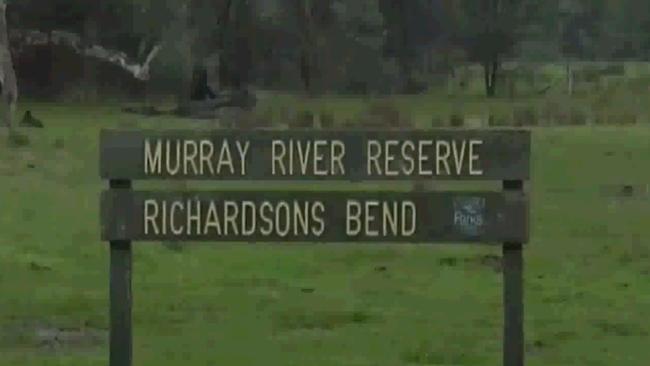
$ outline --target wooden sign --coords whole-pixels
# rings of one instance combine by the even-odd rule
[[[503,362],[504,366],[524,366],[523,287],[523,244],[528,242],[529,206],[523,183],[531,178],[529,168],[531,137],[528,131],[505,130],[357,131],[257,131],[253,130],[179,131],[105,131],[100,135],[100,176],[110,182],[110,189],[101,194],[101,238],[110,242],[110,366],[132,366],[132,241],[189,241],[261,243],[501,243],[503,252],[503,279],[504,323]],[[414,192],[250,191],[186,191],[180,192],[132,191],[132,180],[181,180],[338,181],[501,180],[502,192]]]
[[[375,193],[341,192],[220,191],[216,192],[123,192],[112,190],[102,194],[102,234],[104,240],[254,242],[304,242],[425,243],[442,242],[497,243],[505,241],[527,242],[527,206],[524,194],[507,194],[499,192],[437,192],[421,193],[379,192]]]
[[[103,179],[181,179],[212,180],[330,180],[353,181],[382,180],[527,180],[529,176],[530,134],[526,131],[468,131],[448,130],[420,131],[248,131],[240,130],[196,131],[116,131],[104,130],[100,138],[100,172]]]

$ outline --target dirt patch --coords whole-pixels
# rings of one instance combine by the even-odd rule
[[[0,348],[9,348],[24,347],[46,352],[52,351],[61,352],[75,352],[92,351],[103,346],[108,340],[108,331],[91,327],[74,327],[56,326],[42,322],[25,322],[8,326],[0,327]]]
[[[526,343],[525,348],[526,353],[530,355],[535,355],[543,351],[548,348],[549,348],[549,346],[545,341],[541,340],[536,340],[532,341],[534,342]]]
[[[644,337],[648,335],[648,331],[635,324],[602,320],[593,322],[593,326],[601,332],[605,334],[613,335],[623,337],[640,336]]]
[[[468,365],[483,364],[485,360],[479,359],[469,351],[458,346],[446,347],[438,347],[433,345],[428,342],[420,342],[420,344],[401,352],[401,358],[403,362],[414,365]]]
[[[615,185],[610,185],[602,186],[600,190],[602,196],[609,198],[617,199],[621,200],[626,199],[631,199],[646,198],[650,197],[650,184],[617,184]]]
[[[459,265],[470,266],[482,268],[487,268],[497,273],[502,272],[502,257],[495,255],[478,255],[464,258],[446,257],[439,259],[439,265],[445,267],[455,267]]]

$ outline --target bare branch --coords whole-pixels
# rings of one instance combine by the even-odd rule
[[[43,46],[51,43],[57,45],[69,47],[78,54],[87,57],[93,57],[118,66],[130,74],[136,79],[145,81],[150,79],[149,66],[163,47],[159,44],[154,46],[147,56],[145,62],[140,64],[133,60],[130,60],[126,53],[122,51],[109,49],[99,45],[84,45],[79,35],[70,32],[57,30],[50,32],[50,34],[36,30],[13,30],[10,35],[12,43],[17,46],[16,50],[20,53],[24,46]]]

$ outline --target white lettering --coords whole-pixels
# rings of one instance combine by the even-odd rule
[[[150,225],[153,229],[153,233],[158,236],[159,230],[156,220],[158,216],[159,207],[157,202],[154,200],[146,200],[145,202],[144,219],[145,225],[144,229],[145,235],[148,235],[150,231]]]
[[[145,139],[145,166],[144,170],[146,175],[153,174],[158,174],[162,173],[162,142],[159,140],[156,141],[155,146],[155,150],[156,151],[152,152],[152,148],[149,139]]]
[[[325,176],[329,173],[324,163],[325,158],[324,154],[323,149],[327,147],[327,141],[323,140],[318,140],[314,142],[313,165],[314,163],[314,175],[319,176]]]
[[[198,155],[198,146],[196,141],[190,140],[184,140],[184,147],[183,151],[184,155],[184,159],[183,170],[185,175],[189,174],[189,169],[190,165],[193,169],[192,174],[196,175],[199,171],[197,164],[196,159]]]
[[[444,175],[450,175],[451,171],[448,160],[450,156],[451,152],[451,147],[448,141],[438,140],[436,143],[436,169],[437,175],[442,175],[442,166],[444,163],[445,171]],[[444,152],[442,151],[444,147]]]
[[[425,163],[429,161],[429,156],[424,152],[425,147],[429,147],[433,145],[433,141],[428,140],[419,141],[419,154],[418,158],[419,164],[419,175],[433,175],[433,171],[429,169],[425,169]]]
[[[384,167],[384,174],[387,176],[397,176],[399,173],[399,171],[393,169],[393,163],[395,159],[394,153],[390,151],[397,147],[400,141],[394,140],[389,140],[385,142],[385,146]]]
[[[375,140],[370,140],[367,144],[367,173],[370,177],[375,174],[380,175],[382,174],[379,159],[382,153],[381,146],[379,142]],[[373,166],[375,169],[376,173],[373,173]]]
[[[455,141],[452,142],[454,161],[455,162],[456,174],[459,175],[462,173],[462,169],[464,160],[466,144],[466,140],[463,140],[461,144],[460,151],[458,151],[458,143],[459,142]]]
[[[224,206],[224,228],[225,226],[224,235],[226,236],[230,234],[228,228],[231,227],[233,235],[239,235],[239,231],[236,223],[236,219],[239,213],[239,210],[236,202],[230,201],[225,201]]]
[[[236,143],[240,158],[240,166],[241,168],[240,175],[245,177],[246,173],[247,163],[246,165],[248,151],[250,146],[250,141],[246,141],[246,143],[242,145],[238,140],[237,145]]]
[[[198,200],[194,200],[194,208],[196,212],[192,213],[192,201],[188,199],[187,204],[187,219],[186,234],[191,236],[192,232],[192,226],[194,225],[195,230],[194,234],[198,235],[202,235],[201,227],[200,222],[201,224],[201,202]]]
[[[331,161],[330,160],[331,166],[331,171],[332,175],[340,174],[345,176],[345,170],[343,162],[343,159],[345,155],[345,145],[341,140],[336,140],[332,142]]]
[[[325,223],[322,217],[323,212],[324,214],[325,208],[323,202],[317,200],[312,206],[312,217],[317,225],[316,227],[312,228],[312,234],[319,237],[324,233],[325,227]]]
[[[184,230],[183,226],[181,226],[177,227],[175,224],[175,220],[177,215],[175,210],[183,210],[183,203],[178,201],[176,201],[171,204],[170,215],[170,226],[172,234],[176,235],[180,235],[182,234]]]
[[[273,232],[273,226],[274,222],[269,217],[268,211],[272,211],[273,207],[271,203],[265,200],[261,205],[260,210],[261,221],[263,221],[266,225],[265,227],[261,227],[260,231],[262,235],[267,236],[271,235]]]
[[[206,222],[204,228],[204,233],[208,234],[208,229],[214,229],[216,235],[220,236],[222,235],[222,231],[216,205],[214,202],[210,202],[209,208],[208,209]]]
[[[408,175],[412,175],[415,170],[415,161],[412,155],[414,154],[415,150],[415,144],[410,140],[405,142],[402,146],[402,155],[403,159],[402,168],[403,172]]]
[[[275,219],[275,223],[276,233],[281,237],[286,237],[289,233],[291,229],[290,208],[287,202],[282,201],[278,204],[276,208]],[[283,228],[281,218],[284,218],[284,226]]]
[[[210,173],[214,175],[215,172],[212,160],[214,152],[214,146],[212,142],[208,140],[201,140],[199,145],[200,147],[200,171],[199,171],[201,175],[205,174],[205,167],[207,167]]]
[[[230,173],[234,175],[235,173],[235,169],[229,144],[227,140],[224,140],[222,146],[219,156],[217,166],[217,170],[221,175],[222,166],[226,165],[225,166],[230,169]]]
[[[411,201],[402,202],[402,221],[401,236],[412,236],[415,234],[417,226],[417,212],[415,203]],[[407,220],[409,217],[408,213],[410,213],[410,220]],[[410,226],[407,225],[410,223]]]
[[[360,234],[361,230],[361,202],[354,200],[348,200],[346,208],[346,234],[349,236],[355,236]],[[352,229],[352,224],[357,225]]]
[[[176,147],[176,156],[172,158],[172,147],[171,149],[172,142],[168,139],[166,142],[166,165],[167,171],[172,177],[178,174],[180,170],[181,156],[181,145],[179,141],[176,141],[175,145]],[[173,160],[175,160],[175,166],[171,165]]]
[[[282,140],[273,140],[272,145],[272,175],[286,175],[286,169],[283,160],[286,154],[286,148]],[[278,172],[281,171],[281,173]]]
[[[483,175],[483,170],[479,169],[475,169],[474,163],[478,161],[479,160],[479,156],[478,152],[474,151],[476,150],[474,149],[483,144],[483,141],[479,140],[471,140],[470,143],[469,150],[470,160],[469,164],[470,168],[470,175],[476,176],[480,176]]]
[[[379,231],[371,229],[371,226],[375,220],[375,216],[370,212],[375,208],[379,207],[380,203],[377,201],[365,201],[365,234],[370,237],[375,237],[379,236]]]
[[[255,203],[251,201],[243,201],[242,204],[242,227],[241,229],[242,235],[247,236],[253,235],[256,229],[256,217],[255,213],[256,209]],[[246,221],[250,216],[250,222]]]

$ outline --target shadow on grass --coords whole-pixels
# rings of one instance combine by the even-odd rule
[[[416,346],[401,353],[401,359],[408,364],[421,365],[435,365],[439,366],[448,365],[472,365],[483,364],[485,360],[479,359],[477,356],[473,355],[471,350],[464,350],[459,347],[435,346],[430,342],[423,341]]]
[[[275,317],[275,324],[279,330],[300,330],[304,329],[311,330],[332,330],[349,325],[360,325],[369,323],[369,322],[378,320],[378,316],[362,310],[340,311],[342,310],[295,310],[285,312],[277,313]]]

